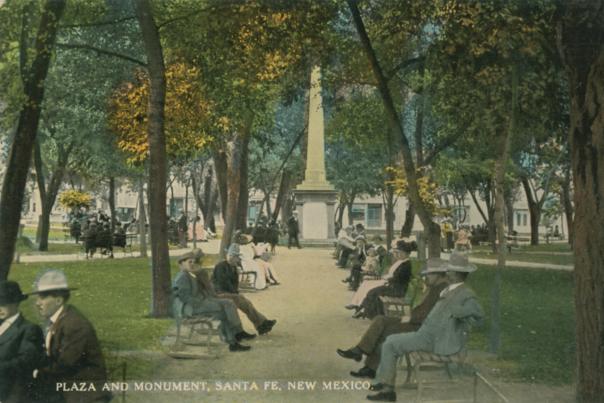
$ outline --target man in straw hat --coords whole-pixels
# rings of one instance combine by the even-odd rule
[[[70,298],[70,291],[75,289],[69,287],[66,277],[62,270],[50,269],[42,273],[34,284],[34,290],[31,294],[36,296],[36,306],[41,316],[46,319],[45,336],[45,345],[47,357],[46,363],[39,371],[37,376],[48,389],[45,401],[54,402],[80,403],[85,402],[106,402],[111,400],[111,393],[102,390],[104,384],[107,380],[105,363],[99,342],[94,328],[87,318],[74,307],[66,304]],[[86,384],[85,391],[61,390],[60,385],[64,384],[69,385],[75,384]],[[59,396],[53,396],[51,392],[58,392]]]
[[[244,331],[236,307],[232,301],[213,297],[206,293],[201,292],[195,270],[195,255],[190,252],[181,256],[178,260],[180,271],[176,276],[173,282],[173,288],[174,296],[180,300],[184,305],[185,314],[192,315],[207,314],[212,316],[221,322],[219,329],[222,337],[229,345],[229,350],[233,352],[250,350],[250,346],[246,346],[239,343],[241,340],[254,338],[255,336]]]
[[[265,334],[271,331],[277,320],[269,320],[255,308],[251,301],[239,294],[239,277],[238,268],[241,262],[241,256],[236,247],[232,247],[228,250],[226,260],[220,262],[215,266],[212,277],[218,298],[225,298],[230,300],[243,312],[253,324],[260,335]]]
[[[449,285],[440,293],[438,301],[421,326],[416,332],[392,335],[387,338],[382,346],[380,362],[376,375],[376,382],[369,388],[380,393],[367,396],[368,400],[379,401],[396,401],[396,394],[394,390],[397,360],[407,353],[415,351],[426,351],[441,355],[452,355],[462,350],[465,344],[469,327],[481,321],[483,316],[483,311],[473,291],[463,284],[469,273],[476,271],[476,266],[469,263],[467,255],[457,252],[453,252],[449,261],[445,266],[449,280]]]
[[[353,377],[373,378],[380,362],[381,345],[389,335],[395,334],[413,332],[417,331],[438,300],[441,292],[448,285],[445,264],[443,260],[436,258],[430,258],[427,264],[427,268],[420,273],[424,278],[429,290],[420,304],[413,308],[409,321],[404,323],[397,317],[391,317],[380,315],[374,318],[358,344],[353,348],[346,350],[338,349],[337,352],[340,356],[358,361],[362,359],[363,354],[366,354],[365,366],[358,371],[349,372]]]
[[[0,402],[27,402],[36,401],[33,392],[33,372],[44,359],[43,340],[43,335],[40,327],[26,320],[19,311],[19,304],[28,297],[22,293],[19,284],[13,281],[0,281]]]

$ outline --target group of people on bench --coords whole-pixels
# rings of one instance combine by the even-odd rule
[[[365,357],[364,365],[359,370],[349,372],[354,377],[375,379],[370,389],[378,393],[366,396],[369,401],[396,401],[395,383],[397,361],[408,353],[416,351],[423,351],[441,355],[450,355],[458,353],[464,348],[469,328],[481,322],[483,317],[483,311],[473,291],[464,284],[469,274],[477,268],[469,263],[467,255],[460,251],[454,251],[448,261],[434,258],[428,260],[426,267],[420,274],[427,288],[422,300],[411,311],[410,319],[403,323],[400,317],[386,316],[380,296],[405,297],[412,275],[409,254],[418,248],[415,242],[405,239],[397,240],[391,254],[393,263],[380,279],[366,279],[357,285],[356,281],[375,264],[370,261],[372,247],[366,244],[364,238],[356,238],[355,249],[350,253],[352,264],[350,275],[344,281],[355,291],[350,304],[345,307],[356,311],[353,317],[373,319],[357,345],[347,349],[336,349],[339,356],[359,362]]]
[[[244,256],[240,251],[239,244],[233,244],[229,249],[225,260],[218,263],[215,267],[210,278],[208,271],[201,268],[201,259],[204,255],[200,248],[181,256],[178,260],[180,270],[173,281],[173,297],[179,299],[183,306],[183,316],[208,316],[220,322],[219,331],[222,340],[226,342],[232,352],[249,350],[250,346],[241,344],[241,341],[255,338],[256,334],[249,333],[244,330],[237,309],[241,310],[253,324],[258,334],[263,335],[271,331],[277,320],[269,320],[254,307],[253,303],[239,292],[239,275]]]

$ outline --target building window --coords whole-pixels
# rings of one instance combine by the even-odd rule
[[[36,210],[36,204],[34,201],[32,204],[32,212],[34,212],[35,214]]]
[[[352,209],[352,216],[353,222],[359,222],[365,223],[365,205],[361,204],[353,204]]]
[[[516,212],[516,224],[518,227],[523,226],[527,226],[527,216],[528,216],[527,212]]]
[[[378,228],[382,226],[382,204],[368,204],[367,207],[367,227],[371,228],[372,227],[378,227]]]

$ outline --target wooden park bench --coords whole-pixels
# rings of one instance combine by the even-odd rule
[[[175,339],[167,353],[171,358],[199,358],[216,357],[217,355],[215,347],[221,343],[215,341],[219,334],[217,324],[219,322],[214,319],[211,312],[198,315],[193,315],[185,304],[184,304],[176,297],[173,302],[173,311],[176,329]],[[192,351],[186,346],[198,346],[205,347],[206,353]]]

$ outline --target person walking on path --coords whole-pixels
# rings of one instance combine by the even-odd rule
[[[187,246],[188,228],[187,217],[184,212],[184,211],[181,210],[181,214],[178,220],[177,225],[179,245],[182,248],[186,248]]]
[[[473,291],[464,284],[468,275],[476,270],[476,266],[469,264],[467,255],[453,252],[446,266],[449,284],[440,294],[438,301],[417,332],[404,333],[388,336],[382,346],[379,366],[376,373],[375,383],[369,389],[379,393],[367,396],[367,400],[378,401],[396,401],[396,394],[394,390],[396,375],[396,369],[398,358],[410,352],[419,351],[426,351],[441,355],[451,355],[459,352],[464,348],[469,328],[473,325],[482,321],[483,311]]]
[[[292,244],[296,247],[301,248],[299,241],[299,229],[298,212],[294,211],[291,217],[289,218],[287,223],[288,227],[288,249],[291,248]]]

